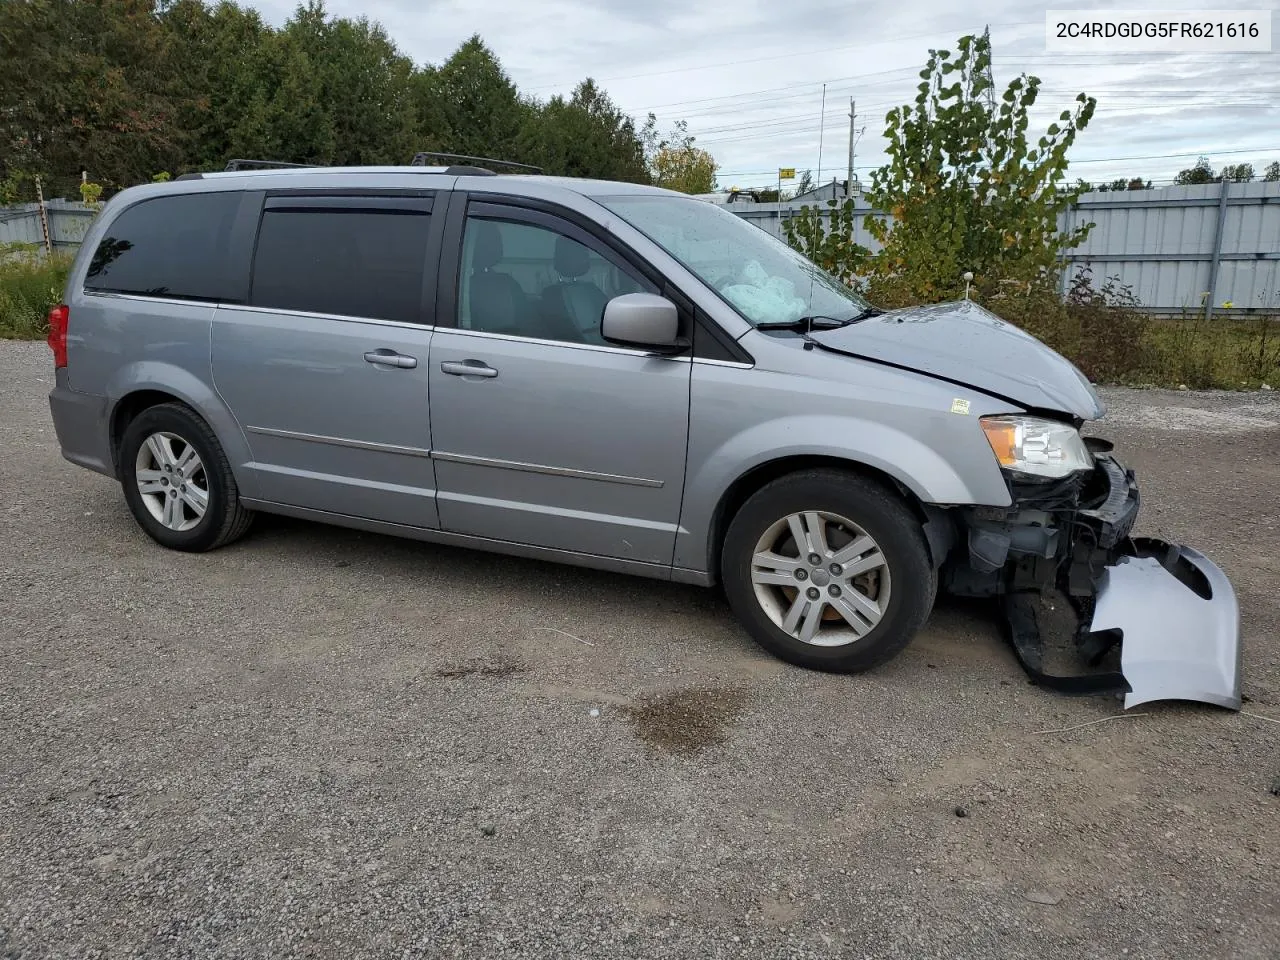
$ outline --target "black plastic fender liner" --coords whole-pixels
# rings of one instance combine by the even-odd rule
[[[1146,538],[1127,539],[1098,573],[1088,596],[1066,596],[1080,617],[1075,639],[1082,663],[1091,667],[1119,642],[1121,672],[1107,671],[1068,676],[1047,673],[1043,667],[1044,651],[1037,609],[1041,591],[1027,589],[1007,592],[1003,600],[1009,640],[1023,668],[1034,683],[1068,694],[1124,693],[1126,709],[1155,700],[1194,700],[1234,710],[1241,709],[1241,650],[1239,610],[1234,591],[1225,574],[1205,556],[1189,547]]]
[[[1046,673],[1043,669],[1043,644],[1036,607],[1041,595],[1033,590],[1006,593],[1003,601],[1008,637],[1021,666],[1035,684],[1070,695],[1092,695],[1106,693],[1127,693],[1131,689],[1121,672],[1104,672],[1067,676]]]

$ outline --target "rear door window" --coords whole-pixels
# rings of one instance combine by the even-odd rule
[[[276,199],[270,200],[263,214],[254,261],[250,302],[256,306],[341,316],[418,323],[428,322],[423,310],[424,278],[430,222],[430,203],[419,198],[349,198],[311,205],[305,200]]]
[[[84,285],[87,291],[209,301],[242,299],[243,293],[232,290],[227,268],[230,232],[242,196],[238,191],[164,196],[140,202],[126,209],[110,223],[89,264]]]

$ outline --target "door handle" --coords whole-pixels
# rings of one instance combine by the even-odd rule
[[[365,362],[378,365],[409,369],[416,368],[418,360],[414,357],[401,354],[385,349],[381,349],[364,353]]]
[[[446,361],[441,363],[440,368],[443,373],[458,376],[469,377],[494,378],[498,377],[498,371],[479,360],[470,359],[465,361]]]

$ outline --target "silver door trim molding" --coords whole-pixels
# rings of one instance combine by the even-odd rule
[[[756,364],[738,361],[729,361],[712,358],[704,358],[694,357],[692,361],[694,365],[715,366],[742,369],[754,369]]]
[[[565,467],[559,467],[493,458],[436,451],[432,451],[430,455],[432,459],[441,461],[557,476],[653,488],[663,488],[665,481],[652,479],[610,474]]]
[[[292,439],[360,449],[419,457],[431,457],[433,453],[429,449],[368,441],[357,440],[272,428],[248,426],[244,429],[249,433],[286,439]]]
[[[417,330],[432,331],[436,328],[433,324],[381,319],[377,318],[338,314],[331,314],[309,311],[235,303],[222,302],[216,305],[223,309],[270,315],[278,315],[310,319],[329,320],[338,322],[353,323]]]
[[[484,331],[455,326],[447,327],[442,326],[438,328],[441,333],[452,333],[482,339],[488,339],[519,343],[552,346],[618,355],[657,359],[673,362],[690,362],[689,355],[677,355],[671,356],[644,350],[611,345],[590,344]]]
[[[152,303],[180,306],[191,306],[213,308],[222,305],[219,301],[204,299],[168,297],[160,296],[128,293],[104,290],[95,290],[84,286],[80,292],[84,297]]]

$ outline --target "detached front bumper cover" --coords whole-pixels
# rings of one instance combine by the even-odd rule
[[[1125,692],[1125,708],[1157,700],[1193,700],[1237,710],[1241,707],[1241,649],[1239,608],[1233,588],[1224,573],[1204,555],[1188,547],[1131,535],[1141,503],[1135,476],[1104,451],[1098,451],[1092,473],[1058,484],[1013,485],[1014,505],[999,511],[977,511],[968,518],[967,569],[952,570],[951,588],[969,595],[1003,594],[1010,639],[1021,664],[1035,683],[1067,693]],[[1050,590],[1062,591],[1080,616],[1074,644],[1085,671],[1066,675],[1047,672],[1038,612],[1042,597]]]
[[[1097,588],[1091,628],[1093,632],[1117,631],[1121,637],[1121,671],[1129,690],[1125,698],[1125,709],[1150,701],[1174,699],[1200,701],[1235,710],[1241,707],[1240,673],[1241,659],[1239,608],[1233,588],[1224,573],[1204,555],[1193,549],[1151,540],[1134,541],[1139,553],[1123,556],[1103,569]]]

